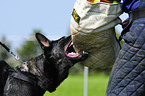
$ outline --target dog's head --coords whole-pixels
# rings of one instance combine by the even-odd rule
[[[84,52],[82,54],[75,52],[75,50],[73,48],[73,44],[71,38],[71,36],[66,37],[62,37],[61,39],[55,41],[51,41],[49,40],[43,35],[39,33],[38,34],[37,32],[36,37],[38,41],[41,46],[41,47],[44,51],[45,58],[44,65],[44,72],[45,70],[44,75],[45,73],[46,77],[53,79],[49,82],[51,82],[50,86],[51,85],[48,89],[48,91],[52,92],[53,91],[54,91],[57,86],[68,76],[69,70],[74,64],[78,62],[86,59],[88,55],[88,53]]]

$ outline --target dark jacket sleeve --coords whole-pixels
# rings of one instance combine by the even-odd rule
[[[110,77],[106,93],[106,96],[144,96],[145,94],[145,18],[141,18],[134,21],[130,29],[130,31],[125,34],[124,34],[123,38],[125,41],[125,42],[113,67]]]

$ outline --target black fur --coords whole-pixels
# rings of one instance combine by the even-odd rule
[[[40,44],[42,49],[44,50],[44,54],[41,55],[28,61],[27,62],[27,67],[21,66],[14,68],[10,66],[4,61],[0,61],[0,96],[43,96],[43,95],[47,89],[50,93],[51,92],[55,91],[56,87],[66,78],[67,78],[69,71],[70,68],[76,63],[87,58],[87,53],[84,53],[74,57],[68,56],[66,52],[65,52],[68,45],[71,40],[71,37],[64,37],[58,40],[54,41],[49,41],[46,37],[41,34],[37,33],[36,36],[37,39]]]

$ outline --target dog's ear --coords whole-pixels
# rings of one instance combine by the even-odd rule
[[[36,33],[36,37],[42,49],[46,48],[44,47],[49,47],[50,45],[50,40],[49,40],[43,35],[39,33]]]

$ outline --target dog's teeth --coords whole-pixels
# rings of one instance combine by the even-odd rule
[[[79,54],[72,52],[68,54],[72,56],[77,56]]]
[[[85,52],[86,51],[83,51],[83,55]]]
[[[72,52],[68,54],[75,55],[77,54],[73,52]]]

